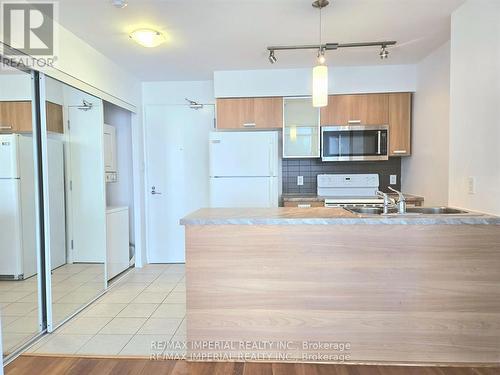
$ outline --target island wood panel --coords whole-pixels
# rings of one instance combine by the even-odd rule
[[[331,365],[281,363],[203,362],[188,362],[181,360],[153,360],[141,358],[95,358],[71,356],[64,357],[50,356],[24,356],[18,358],[5,367],[5,375],[30,375],[35,374],[42,375],[91,374],[107,375],[113,374],[146,375],[150,374],[175,375],[187,374],[192,375],[301,375],[421,375],[463,375],[467,374],[480,375],[494,375],[500,372],[500,367],[426,367],[392,366]]]
[[[411,363],[446,362],[498,362],[500,350],[500,245],[500,227],[493,225],[337,225],[225,226],[186,226],[187,276],[187,341],[208,340],[290,340],[296,342],[311,340],[348,342],[352,345],[352,361],[383,361]],[[291,354],[299,361],[303,352],[295,349]]]

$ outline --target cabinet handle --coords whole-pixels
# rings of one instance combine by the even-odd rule
[[[361,120],[350,120],[349,119],[348,124],[361,124]]]
[[[243,123],[243,127],[256,127],[256,124],[254,123]]]
[[[12,125],[0,125],[0,130],[9,130],[13,129]]]
[[[393,153],[396,154],[406,154],[407,152],[407,150],[394,150]]]
[[[298,204],[298,206],[296,207],[301,208],[311,208],[311,204]]]

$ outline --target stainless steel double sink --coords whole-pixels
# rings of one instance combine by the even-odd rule
[[[446,207],[408,207],[405,213],[399,213],[397,209],[389,209],[388,213],[384,215],[383,208],[373,207],[355,207],[351,208],[345,208],[349,211],[356,214],[377,215],[393,216],[402,215],[400,216],[409,215],[471,215],[472,213],[468,211]]]

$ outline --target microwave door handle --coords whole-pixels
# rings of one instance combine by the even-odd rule
[[[378,149],[377,154],[380,155],[381,153],[381,131],[378,131]]]
[[[342,155],[342,148],[341,135],[340,133],[338,139],[339,139],[338,143],[339,141],[338,153],[339,151],[339,157],[343,156]]]

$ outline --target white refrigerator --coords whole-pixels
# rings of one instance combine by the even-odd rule
[[[35,199],[33,144],[33,138],[29,135],[9,134],[0,136],[0,278],[25,279],[35,275],[37,271]],[[48,140],[49,152],[50,184],[49,189],[51,201],[50,211],[51,223],[51,249],[52,269],[66,263],[65,239],[64,180],[64,167],[62,142],[55,140]]]
[[[281,163],[279,149],[279,136],[277,131],[262,131],[234,132],[212,132],[209,139],[210,145],[210,207],[278,207],[279,197],[281,189],[281,175],[280,171]]]

